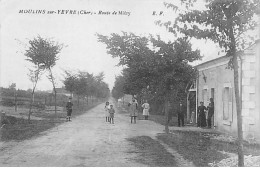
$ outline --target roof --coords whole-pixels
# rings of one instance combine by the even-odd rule
[[[225,56],[223,56],[210,60],[207,61],[199,64],[193,67],[197,68],[198,67],[212,62],[226,58],[227,58],[226,54]]]
[[[196,68],[203,65],[210,63],[215,61],[224,59],[225,58],[229,59],[231,57],[229,56],[223,55],[225,56],[218,57],[204,62],[194,66]],[[251,45],[243,50],[244,51],[250,51],[250,49],[254,47],[256,44],[260,43],[260,39],[257,39],[254,44]]]

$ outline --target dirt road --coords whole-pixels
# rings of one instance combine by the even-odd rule
[[[105,121],[104,116],[103,105],[99,105],[84,114],[73,119],[72,122],[66,122],[48,131],[44,132],[41,136],[21,142],[13,142],[0,147],[1,152],[0,157],[0,166],[53,166],[57,167],[78,166],[99,166],[103,167],[110,166],[148,166],[143,164],[138,163],[131,158],[138,156],[133,152],[128,152],[134,147],[126,139],[137,136],[149,136],[153,138],[159,133],[163,132],[164,127],[151,121],[140,120],[135,124],[130,124],[128,114],[115,114],[115,124],[110,124]]]

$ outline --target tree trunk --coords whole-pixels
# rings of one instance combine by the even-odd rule
[[[33,89],[30,101],[30,104],[28,118],[28,122],[30,122],[30,119],[32,111],[31,112],[32,108],[33,100],[34,93],[34,89]]]
[[[238,137],[238,166],[242,167],[244,166],[244,162],[243,145],[243,136],[242,125],[242,121],[241,104],[239,94],[239,84],[238,69],[238,65],[237,56],[235,56],[233,57],[234,67],[234,79],[235,95],[236,101],[237,115],[237,119]]]
[[[169,119],[168,121],[169,117],[169,103],[168,98],[165,103],[165,107],[164,105],[165,109],[165,133],[167,133],[168,135],[169,131]]]
[[[57,103],[56,96],[57,92],[56,91],[55,82],[52,72],[51,68],[47,68],[49,69],[49,74],[50,72],[49,78],[53,86],[54,96],[54,98],[55,102],[54,100],[55,104],[55,116],[57,112]]]
[[[56,113],[57,115],[57,93],[55,87],[54,88],[54,93],[55,107],[55,114],[57,117]]]
[[[238,143],[237,141],[238,147],[238,165],[239,167],[243,167],[244,166],[244,162],[243,143],[243,139],[242,120],[242,112],[241,114],[242,107],[241,103],[242,104],[239,92],[239,79],[238,68],[238,64],[236,50],[236,45],[234,36],[233,31],[233,29],[231,29],[231,36],[230,34],[232,46],[231,51],[232,49],[231,53],[233,56],[234,77],[234,86],[236,103],[237,117],[237,123],[238,139]]]
[[[78,108],[79,106],[79,96],[78,94],[77,98]]]

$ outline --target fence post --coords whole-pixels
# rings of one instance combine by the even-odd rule
[[[2,129],[4,125],[3,123],[2,125],[3,119],[4,121],[5,112],[2,110],[0,113],[0,141],[2,137]]]
[[[45,97],[44,105],[44,109],[46,109],[47,99],[46,95]]]
[[[15,112],[17,112],[17,94],[15,94]]]

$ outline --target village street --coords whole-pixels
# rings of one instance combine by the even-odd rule
[[[128,114],[115,114],[115,124],[110,124],[105,121],[103,108],[105,107],[101,104],[82,115],[75,118],[70,122],[64,123],[50,130],[46,131],[39,136],[22,142],[11,142],[3,144],[0,148],[1,152],[0,159],[0,166],[56,166],[60,167],[77,166],[148,166],[148,165],[136,162],[136,158],[138,158],[138,152],[128,139],[138,136],[148,136],[154,139],[157,133],[163,133],[164,127],[151,121],[144,120],[140,120],[135,124],[130,124]],[[176,166],[189,166],[185,161],[180,158],[172,161],[176,162]]]

